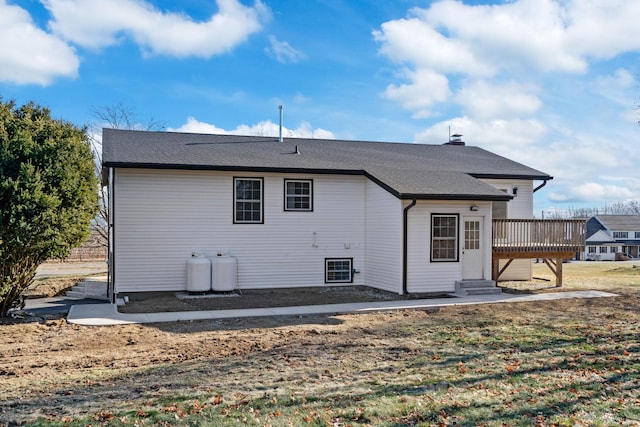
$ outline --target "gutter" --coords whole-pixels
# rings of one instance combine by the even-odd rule
[[[417,202],[417,198],[414,198],[411,203],[404,208],[403,213],[403,273],[402,294],[405,295],[408,293],[407,288],[408,253],[408,212],[411,208],[415,206]]]

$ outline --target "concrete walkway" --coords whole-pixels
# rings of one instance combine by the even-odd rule
[[[341,314],[410,309],[421,309],[460,305],[487,304],[559,300],[577,298],[591,298],[614,297],[619,295],[600,291],[575,291],[540,294],[516,295],[510,294],[474,296],[396,301],[383,301],[360,303],[264,308],[225,310],[195,311],[148,313],[119,313],[115,304],[79,304],[71,306],[67,319],[69,323],[91,326],[104,326],[108,325],[152,323],[197,320],[206,320],[274,316],[305,316],[319,314]]]

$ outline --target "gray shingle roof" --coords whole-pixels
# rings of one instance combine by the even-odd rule
[[[272,137],[155,132],[103,129],[103,165],[107,167],[129,167],[279,172],[333,173],[338,174],[362,174],[377,182],[397,197],[406,198],[477,200],[505,200],[506,194],[475,178],[550,180],[551,176],[477,147],[315,139],[287,138],[282,142]]]
[[[596,218],[608,229],[612,231],[640,231],[640,216],[636,215],[597,215]]]

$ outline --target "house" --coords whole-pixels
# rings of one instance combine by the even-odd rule
[[[616,254],[626,254],[631,257],[636,258],[640,255],[640,216],[636,215],[596,215],[587,220],[586,248],[584,255],[584,260],[616,260]]]
[[[187,289],[186,263],[195,252],[213,257],[220,253],[234,257],[237,272],[234,285],[241,289],[253,289],[342,285],[363,285],[395,293],[439,293],[455,291],[457,282],[468,280],[492,280],[492,218],[533,218],[533,193],[553,177],[549,175],[483,149],[458,143],[438,145],[260,137],[103,129],[103,169],[110,192],[110,283],[112,295],[153,291],[179,291]],[[531,278],[531,261],[518,259],[502,272],[502,278]]]

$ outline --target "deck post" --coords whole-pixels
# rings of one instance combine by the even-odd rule
[[[556,286],[557,288],[562,287],[563,271],[563,258],[557,258],[556,261],[556,272],[555,270],[556,276]]]
[[[492,279],[493,280],[497,282],[499,275],[499,258],[495,256],[495,253],[492,257],[492,271],[491,275]]]

